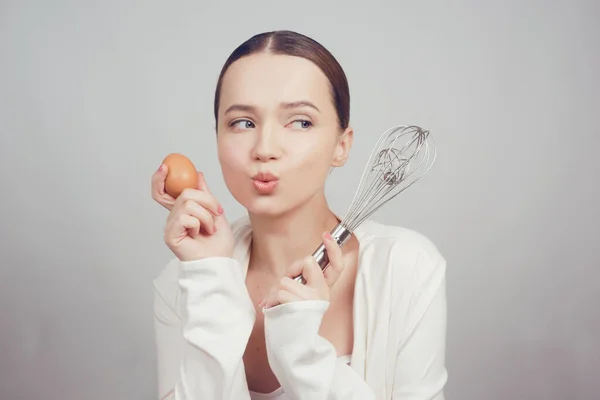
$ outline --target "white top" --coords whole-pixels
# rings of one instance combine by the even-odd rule
[[[155,280],[155,322],[158,370],[158,398],[182,400],[202,399],[221,400],[286,399],[385,400],[445,400],[443,389],[448,378],[445,366],[446,314],[445,260],[431,241],[417,232],[404,228],[384,225],[370,220],[365,221],[354,233],[360,245],[354,298],[353,319],[354,341],[351,359],[338,358],[332,344],[318,335],[321,319],[330,303],[322,301],[303,301],[288,303],[264,310],[266,349],[271,368],[282,387],[271,394],[250,393],[247,386],[243,356],[255,319],[255,310],[245,286],[251,239],[251,228],[247,216],[232,224],[235,243],[233,258],[214,258],[185,262],[173,259]]]
[[[249,391],[251,400],[292,400],[284,391],[283,387],[279,387],[279,388],[270,393],[260,393]],[[337,358],[337,362],[342,362],[340,363],[348,364],[351,360],[350,354],[345,356],[341,356]]]

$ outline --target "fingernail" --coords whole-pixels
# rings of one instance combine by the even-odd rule
[[[163,164],[161,164],[158,169],[157,171],[160,172],[163,168]]]
[[[329,232],[325,232],[324,237],[329,240],[332,240],[333,239],[330,233]]]
[[[219,215],[223,214],[224,211],[221,205],[219,205],[218,207],[218,211],[217,209]]]
[[[213,234],[216,233],[217,229],[217,227],[215,224],[213,227],[213,233],[212,231]]]

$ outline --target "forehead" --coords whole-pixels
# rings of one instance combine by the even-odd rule
[[[331,99],[328,80],[322,71],[310,61],[300,57],[260,53],[245,57],[238,60],[230,66],[223,79],[221,90],[221,105],[226,108],[228,104],[240,103],[262,107],[269,107],[277,105],[281,102],[306,101],[311,101],[321,110],[326,109],[331,103]]]

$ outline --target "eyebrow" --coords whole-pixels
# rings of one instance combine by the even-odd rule
[[[293,102],[281,103],[281,107],[287,109],[306,107],[312,108],[318,112],[320,112],[320,111],[312,102],[308,101],[295,101],[297,102]]]
[[[280,103],[280,107],[286,109],[292,109],[296,108],[307,107],[312,108],[318,112],[320,111],[312,102],[308,101],[295,101],[293,102],[284,102]],[[238,104],[234,104],[227,108],[225,114],[233,111],[252,112],[256,112],[256,107],[250,105]]]

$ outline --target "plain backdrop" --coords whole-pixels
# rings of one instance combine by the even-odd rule
[[[97,1],[2,1],[0,8],[0,266],[0,399],[156,399],[152,280],[172,256],[161,240],[166,211],[150,199],[150,178],[167,152],[185,152],[203,171],[231,220],[244,215],[223,184],[216,156],[212,102],[218,72],[231,50],[255,33],[276,29],[292,29],[313,37],[330,49],[344,67],[352,89],[351,121],[357,135],[348,165],[332,173],[327,189],[332,208],[341,214],[347,209],[372,146],[385,129],[397,124],[416,124],[432,131],[439,158],[428,176],[376,214],[373,219],[418,230],[437,244],[448,261],[448,399],[475,400],[535,399],[554,400],[597,399],[600,394],[600,227],[599,140],[600,90],[600,5],[597,1],[391,2],[303,2]]]

